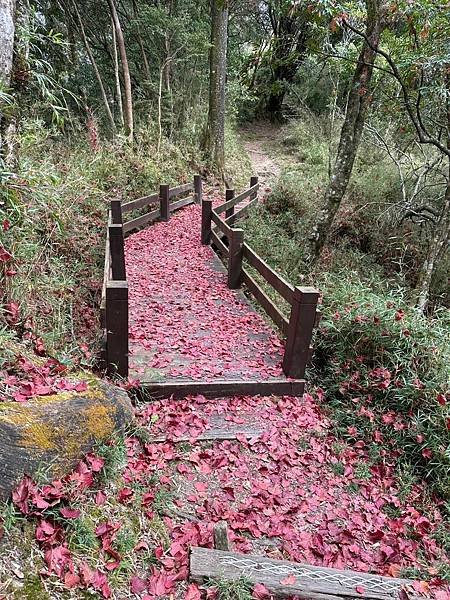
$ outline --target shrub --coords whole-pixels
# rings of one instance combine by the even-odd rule
[[[400,462],[407,461],[444,497],[450,497],[450,403],[446,396],[450,358],[450,320],[447,312],[440,312],[431,320],[406,305],[399,291],[377,293],[347,273],[345,277],[337,276],[327,278],[324,299],[324,319],[316,340],[315,381],[326,390],[327,399],[336,416],[339,433],[351,438],[361,437],[391,449]]]

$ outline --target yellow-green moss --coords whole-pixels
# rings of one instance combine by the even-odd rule
[[[106,439],[114,430],[114,422],[110,415],[111,411],[115,413],[115,407],[107,407],[100,405],[96,405],[87,408],[83,411],[86,419],[86,427],[88,432],[93,436],[100,440]]]

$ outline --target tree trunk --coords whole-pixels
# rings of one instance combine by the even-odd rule
[[[119,117],[121,126],[124,127],[124,119],[122,97],[120,80],[119,73],[119,67],[117,47],[116,33],[115,31],[114,22],[111,18],[112,26],[112,40],[114,63],[114,69],[116,92],[116,96],[119,113]]]
[[[4,90],[8,90],[11,80],[11,76],[13,61],[14,42],[15,32],[15,0],[0,0],[0,89]],[[4,141],[6,125],[6,120],[4,115],[0,112],[0,167],[5,157],[5,141]]]
[[[416,305],[419,310],[423,312],[427,309],[431,284],[436,269],[448,248],[450,240],[450,167],[449,169],[449,178],[447,186],[444,204],[429,247],[427,255],[422,267],[416,287]]]
[[[111,15],[113,20],[116,33],[117,41],[121,58],[124,86],[125,99],[124,110],[124,114],[126,133],[130,140],[131,141],[133,137],[133,130],[134,126],[133,121],[133,103],[132,96],[131,81],[125,44],[124,38],[118,15],[115,7],[114,0],[107,0],[110,8]]]
[[[419,310],[423,312],[426,310],[429,299],[430,288],[435,271],[448,248],[450,240],[450,158],[448,158],[448,165],[447,186],[444,201],[432,239],[416,285],[416,305]],[[447,113],[447,147],[450,148],[450,65],[444,65],[444,85],[447,91],[446,111]]]
[[[342,127],[336,159],[325,195],[323,205],[316,224],[310,237],[313,258],[318,259],[325,244],[335,217],[345,193],[349,182],[360,141],[367,111],[371,101],[371,83],[373,72],[373,64],[375,60],[381,34],[385,26],[381,0],[366,0],[367,10],[367,17],[366,34],[368,42],[364,39],[353,77],[344,122]]]
[[[224,136],[225,120],[225,91],[227,60],[228,5],[228,1],[218,0],[211,0],[211,36],[210,69],[209,104],[208,120],[203,144],[207,157],[221,175],[224,175],[225,163]]]
[[[109,104],[106,92],[101,75],[98,68],[87,38],[82,20],[75,0],[73,6],[76,13],[82,39],[90,62],[94,71],[101,93],[107,116],[111,126],[114,135],[116,131],[116,128],[113,116]]]
[[[133,0],[133,13],[136,20],[136,28],[139,46],[140,46],[146,79],[149,82],[151,78],[149,65],[144,45],[142,37],[140,28],[139,19],[138,8],[136,0]]]

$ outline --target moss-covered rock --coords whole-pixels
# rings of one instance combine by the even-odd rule
[[[88,377],[88,389],[83,392],[68,392],[32,399],[25,403],[0,403],[0,499],[6,499],[25,473],[33,477],[36,473],[45,474],[45,478],[52,479],[63,476],[76,466],[77,462],[98,443],[108,440],[115,432],[121,432],[133,417],[133,410],[127,394],[119,388],[93,377]]]

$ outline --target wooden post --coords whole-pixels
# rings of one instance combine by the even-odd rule
[[[229,238],[229,247],[228,270],[228,287],[231,289],[236,289],[240,288],[242,267],[243,255],[244,231],[241,229],[232,229],[232,232]]]
[[[117,374],[123,377],[127,377],[129,368],[128,359],[129,350],[128,331],[128,285],[126,281],[111,281],[107,283],[106,294],[106,331],[107,338],[106,345],[107,367],[108,375]]]
[[[303,379],[305,374],[305,369],[310,357],[310,347],[312,335],[316,320],[316,309],[319,296],[319,292],[315,289],[311,287],[296,287],[295,289],[288,330],[283,365],[284,374],[288,377],[299,379]]]
[[[166,222],[170,221],[169,194],[169,185],[165,184],[160,186],[160,220]]]
[[[212,200],[208,200],[204,199],[202,202],[202,206],[201,241],[202,245],[209,245],[211,238],[211,224],[212,204]]]
[[[235,194],[235,190],[233,189],[226,189],[226,195],[225,200],[228,201],[234,198]],[[226,219],[234,214],[235,207],[234,206],[225,211],[225,218]]]
[[[259,180],[257,176],[252,176],[250,180],[250,188],[254,186],[258,183]],[[254,199],[258,196],[258,192],[254,192],[251,196],[249,200],[253,200]]]
[[[124,249],[124,242],[123,225],[119,224],[113,224],[109,226],[109,248],[111,260],[112,280],[117,281],[122,281],[126,280],[126,273]]]
[[[202,179],[200,175],[196,175],[195,174],[194,179],[195,203],[200,204],[202,203]]]
[[[112,224],[117,224],[122,225],[123,223],[122,214],[121,201],[119,200],[111,200],[111,210]]]

